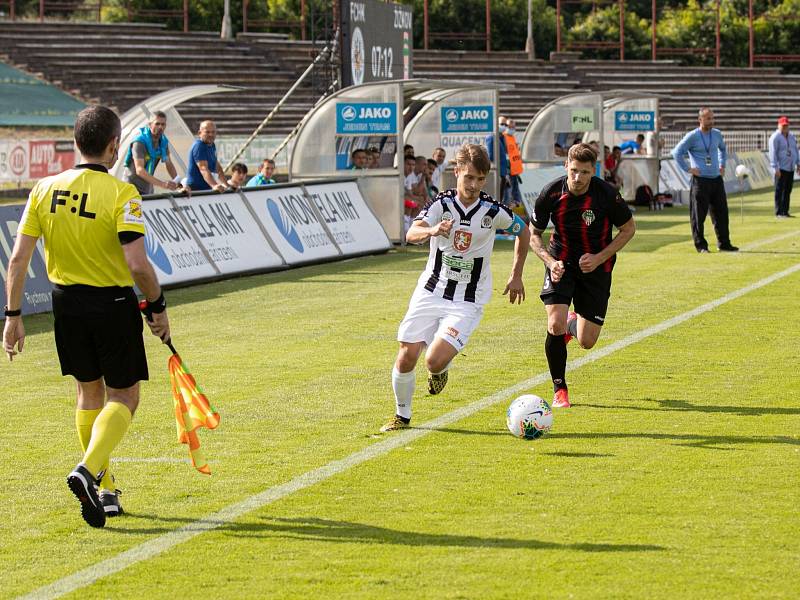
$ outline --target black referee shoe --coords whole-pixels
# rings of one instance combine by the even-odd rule
[[[105,489],[101,489],[99,494],[99,498],[104,511],[107,518],[112,518],[124,514],[119,498],[122,492],[118,489],[113,491]]]
[[[721,252],[735,252],[739,251],[739,248],[730,244],[718,247]]]
[[[83,518],[91,527],[100,528],[104,527],[106,519],[106,515],[95,488],[96,480],[83,464],[78,464],[72,472],[67,476],[67,483],[71,491],[77,498],[81,504],[81,514]]]

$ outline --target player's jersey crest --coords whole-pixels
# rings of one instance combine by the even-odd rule
[[[466,252],[471,245],[472,241],[472,232],[468,231],[460,230],[456,230],[454,234],[453,244],[454,248],[460,252]]]
[[[587,227],[593,223],[595,219],[595,215],[593,211],[589,209],[582,212],[581,217]]]

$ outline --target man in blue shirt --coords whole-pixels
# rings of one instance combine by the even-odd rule
[[[790,195],[792,191],[794,174],[795,169],[800,175],[800,158],[798,154],[797,142],[794,135],[789,133],[789,120],[785,115],[778,118],[778,127],[769,140],[769,160],[775,176],[775,214],[777,218],[786,218],[795,216],[789,214]]]
[[[227,188],[225,174],[217,159],[215,142],[216,134],[216,128],[213,121],[207,120],[200,123],[198,134],[198,138],[191,147],[189,155],[186,188],[190,191],[214,190],[223,193]]]
[[[498,125],[499,133],[498,140],[499,155],[495,162],[494,149],[494,133],[486,135],[484,144],[488,152],[489,160],[496,165],[500,179],[500,188],[497,196],[501,201],[505,196],[505,190],[511,185],[510,164],[506,143],[505,136],[508,130],[507,121],[506,117],[500,116],[498,119]]]
[[[727,150],[720,130],[713,128],[714,114],[709,107],[700,108],[698,119],[699,127],[687,133],[673,150],[672,155],[676,162],[683,170],[692,175],[690,194],[690,216],[692,235],[696,250],[701,253],[709,253],[708,244],[704,236],[704,221],[709,211],[720,251],[731,252],[739,251],[730,243],[727,198],[724,186],[723,178],[727,156]],[[686,163],[685,156],[688,152],[690,165]]]

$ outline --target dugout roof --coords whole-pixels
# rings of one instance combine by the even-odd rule
[[[72,127],[78,112],[84,108],[85,104],[52,85],[27,74],[0,61],[0,126],[15,126],[36,127],[61,126]]]

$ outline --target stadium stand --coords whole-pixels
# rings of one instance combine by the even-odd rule
[[[86,101],[96,100],[123,110],[158,92],[183,85],[210,83],[244,86],[242,92],[199,98],[178,108],[191,128],[204,118],[216,120],[221,135],[250,134],[314,58],[315,49],[311,42],[293,41],[283,34],[240,33],[234,41],[221,40],[216,32],[170,32],[156,25],[42,22],[0,22],[0,56],[12,65],[38,75]],[[695,126],[697,109],[705,104],[714,107],[718,126],[726,130],[774,129],[775,115],[795,112],[791,100],[800,97],[800,75],[783,75],[778,67],[738,68],[686,67],[675,61],[578,61],[568,57],[558,61],[529,61],[524,52],[415,51],[413,61],[416,78],[485,80],[514,86],[500,93],[500,111],[516,120],[520,131],[543,105],[556,97],[578,91],[624,89],[663,94],[661,106],[665,131],[684,131]],[[312,80],[301,86],[264,133],[287,134],[320,96]]]
[[[224,41],[215,33],[185,33],[169,31],[154,25],[73,23],[16,23],[0,23],[0,54],[12,65],[57,84],[62,89],[87,101],[98,101],[115,107],[123,112],[149,96],[179,86],[206,83],[237,85],[247,89],[220,97],[209,96],[181,105],[179,111],[191,128],[206,117],[216,120],[219,131],[225,135],[249,134],[275,105],[312,59],[313,46],[298,42],[298,48],[281,35],[281,52],[275,52],[273,45],[243,41]],[[269,133],[287,134],[316,100],[310,85],[300,87],[267,129]],[[250,34],[248,40],[271,36]]]

